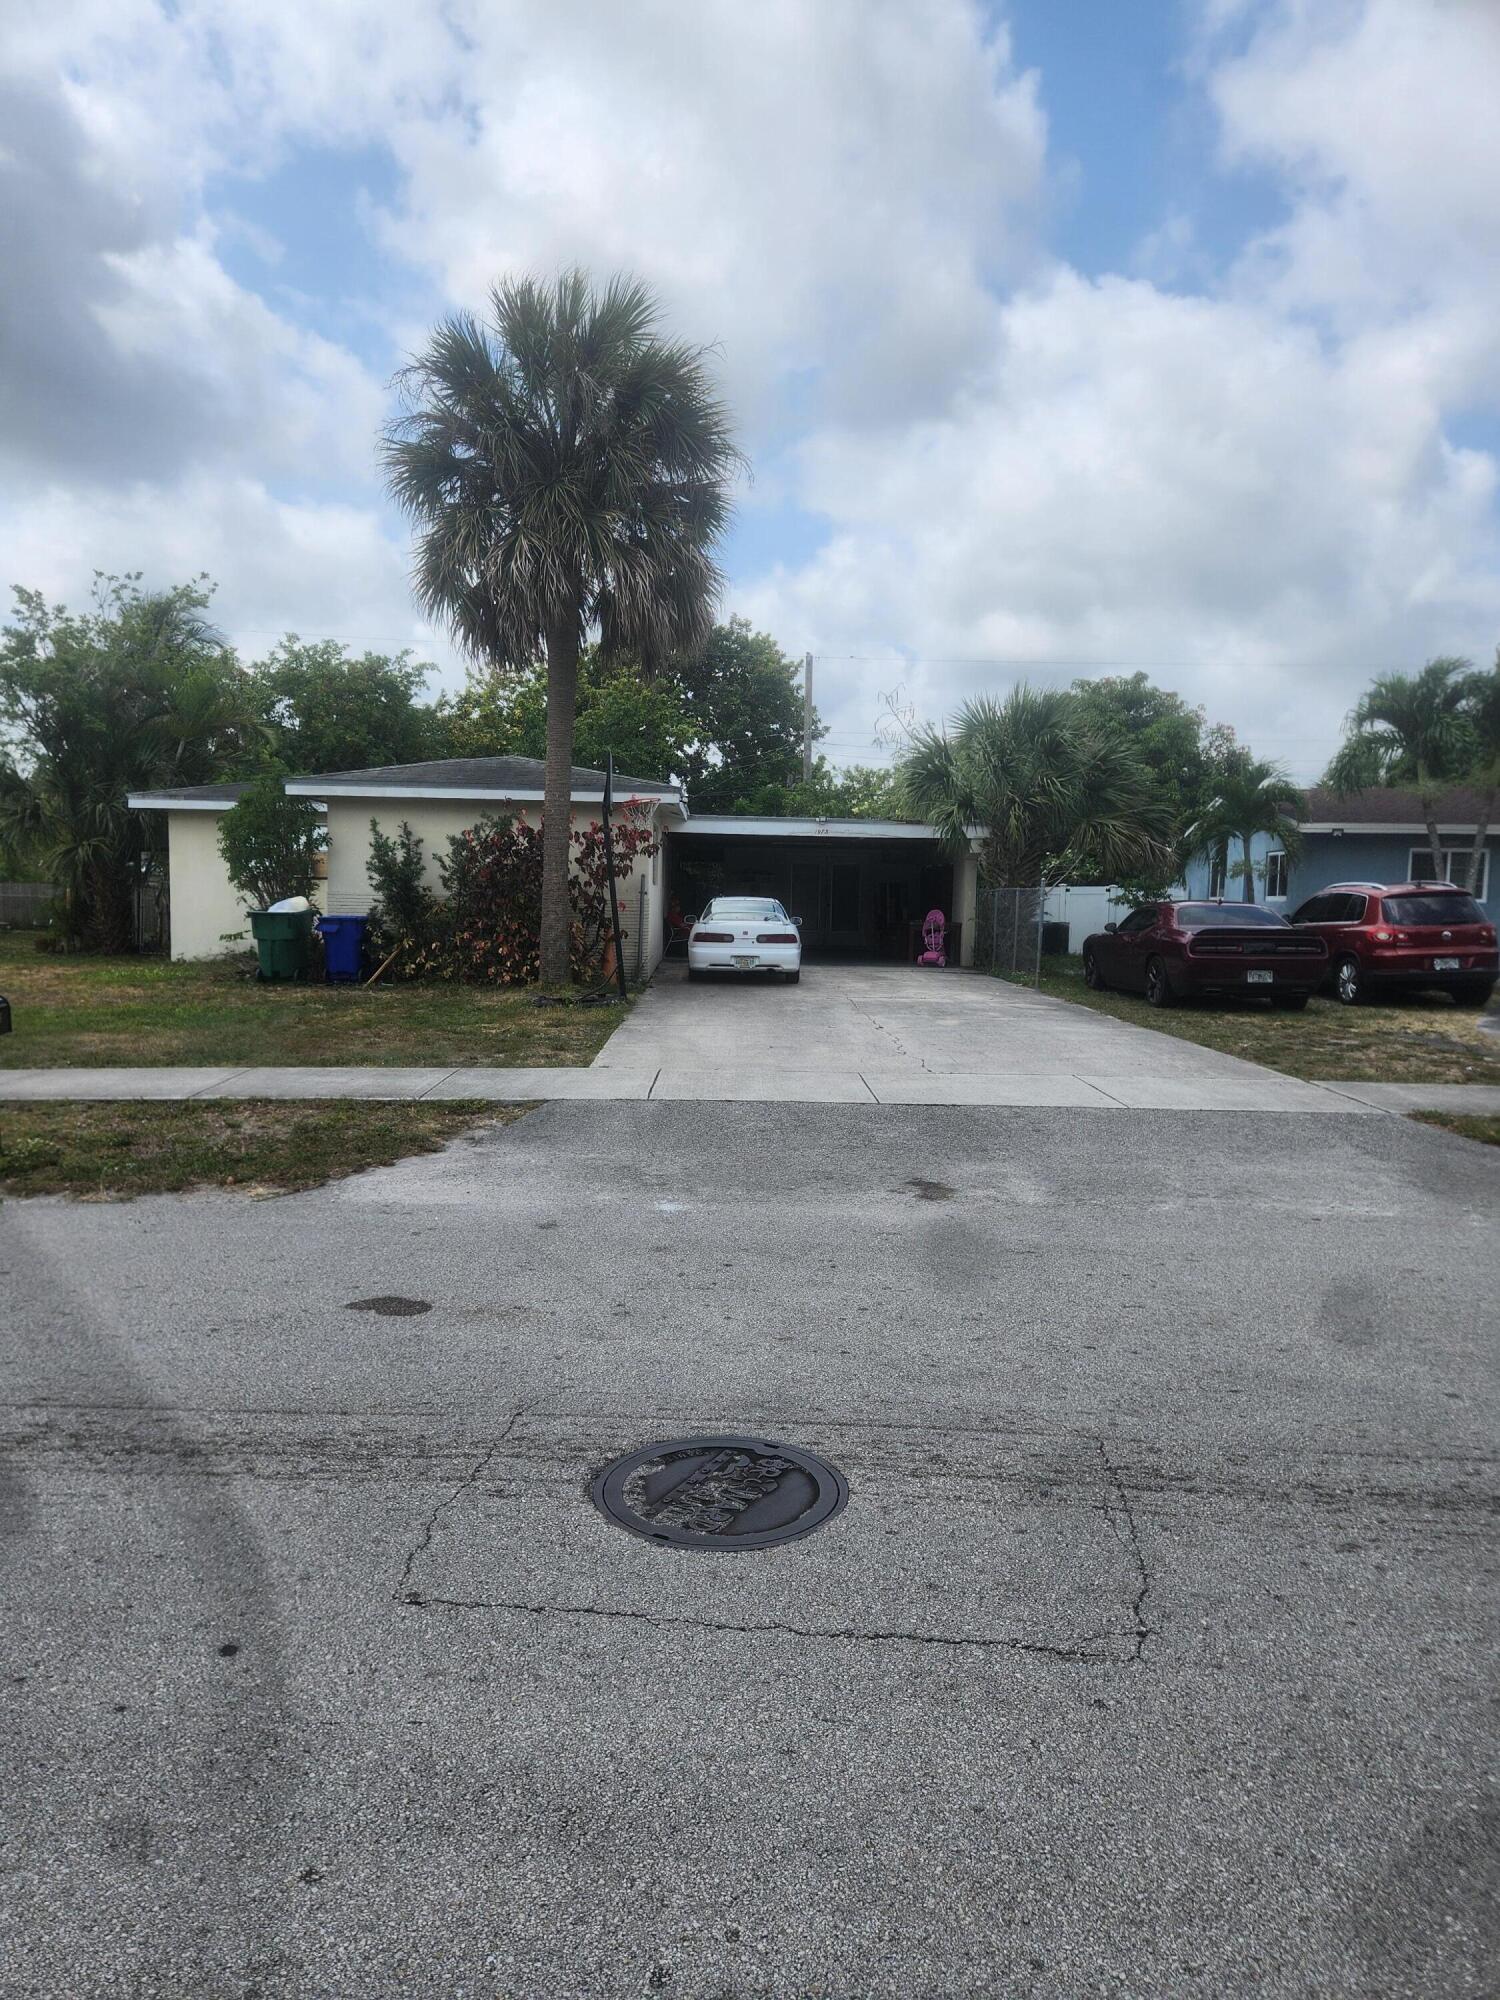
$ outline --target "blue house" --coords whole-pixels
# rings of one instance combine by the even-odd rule
[[[1418,794],[1405,789],[1377,788],[1342,796],[1329,788],[1315,787],[1306,791],[1306,816],[1299,822],[1300,848],[1293,858],[1274,837],[1262,834],[1253,840],[1254,900],[1288,916],[1319,890],[1338,882],[1398,883],[1415,879],[1452,880],[1470,856],[1483,800],[1477,788],[1454,788],[1438,799],[1437,827],[1442,850],[1434,863]],[[1227,876],[1209,854],[1196,857],[1186,872],[1187,894],[1192,897],[1242,897],[1244,883],[1232,870],[1243,857],[1237,845],[1229,854]],[[1500,826],[1487,839],[1474,892],[1492,921],[1500,922]]]

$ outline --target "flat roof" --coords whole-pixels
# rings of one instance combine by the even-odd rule
[[[747,815],[694,816],[673,831],[673,839],[728,836],[782,839],[840,839],[936,841],[941,838],[937,830],[927,823],[848,818],[799,818]]]

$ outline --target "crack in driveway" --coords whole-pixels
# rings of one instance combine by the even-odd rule
[[[412,1601],[408,1591],[413,1570],[420,1557],[429,1549],[438,1521],[483,1475],[504,1443],[508,1441],[526,1406],[520,1404],[511,1414],[504,1426],[472,1468],[454,1488],[434,1506],[416,1541],[406,1555],[393,1601]]]

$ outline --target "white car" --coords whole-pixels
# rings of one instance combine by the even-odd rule
[[[800,980],[801,940],[798,928],[778,900],[760,897],[722,896],[714,898],[692,924],[688,944],[688,976],[692,981],[716,971],[737,973],[764,972],[779,973],[788,983]]]

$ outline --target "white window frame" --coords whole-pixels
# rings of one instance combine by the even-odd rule
[[[1453,882],[1455,861],[1462,857],[1466,864],[1472,852],[1472,842],[1463,846],[1442,848],[1438,858],[1442,873],[1435,877],[1417,870],[1417,861],[1431,859],[1431,850],[1425,846],[1410,848],[1408,860],[1408,879],[1413,881],[1438,879]],[[1479,883],[1469,889],[1477,902],[1485,903],[1488,898],[1490,853],[1488,843],[1480,856]]]
[[[1264,892],[1266,900],[1286,900],[1288,893],[1289,874],[1288,857],[1285,850],[1272,850],[1267,853],[1264,864],[1265,876]],[[1272,863],[1279,863],[1279,887],[1273,887]]]

